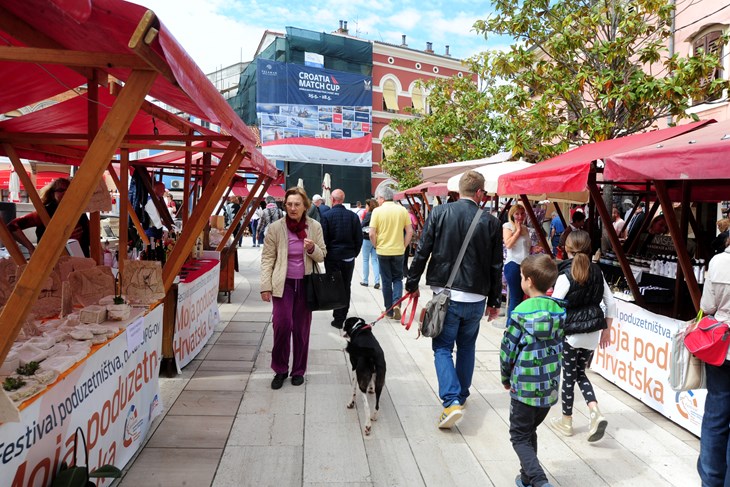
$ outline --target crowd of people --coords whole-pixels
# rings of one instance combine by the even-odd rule
[[[414,217],[419,208],[409,210],[393,201],[394,189],[382,186],[373,198],[348,210],[343,190],[333,190],[331,208],[316,194],[310,204],[303,189],[290,189],[285,197],[286,218],[272,225],[263,243],[261,298],[274,304],[273,390],[281,387],[287,376],[295,386],[304,383],[311,316],[304,299],[305,277],[317,262],[324,262],[327,271],[340,271],[349,295],[356,259],[362,252],[362,286],[370,286],[371,265],[375,289],[381,289],[386,315],[397,320],[402,315],[398,303],[404,291],[418,297],[423,274],[434,295],[448,291],[449,301],[441,332],[431,342],[442,410],[437,427],[449,430],[463,418],[474,374],[476,342],[482,317],[496,319],[502,305],[503,277],[507,288],[505,329],[500,352],[501,381],[511,398],[509,437],[522,467],[514,482],[519,486],[551,486],[537,458],[537,430],[551,407],[560,401],[562,414],[548,422],[548,426],[561,435],[573,436],[574,393],[577,385],[589,410],[588,443],[602,439],[609,425],[586,372],[597,348],[608,346],[612,324],[617,315],[615,299],[599,265],[592,261],[592,241],[585,227],[587,209],[575,205],[570,211],[570,224],[564,225],[559,215],[542,213],[552,250],[536,247],[527,223],[527,210],[520,204],[513,205],[503,221],[479,207],[483,199],[484,177],[476,171],[466,171],[459,182],[459,200],[433,207],[425,221]],[[728,467],[726,452],[730,449],[730,361],[719,367],[708,366],[708,394],[698,467],[704,485],[723,485]],[[722,320],[730,319],[730,257],[727,219],[716,222],[723,241],[709,267],[701,308]],[[611,210],[613,227],[621,242],[631,238],[644,225],[645,240],[668,232],[665,215],[658,215],[646,226],[643,203],[624,210],[617,205]],[[333,312],[331,325],[339,330],[349,311],[347,306]],[[459,252],[464,253],[450,288],[447,283]],[[407,264],[414,235],[416,243],[411,265]],[[474,239],[466,237],[474,219]],[[294,357],[289,367],[290,342]]]

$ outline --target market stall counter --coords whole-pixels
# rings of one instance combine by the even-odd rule
[[[163,371],[169,375],[174,375],[171,362],[174,361],[176,373],[181,373],[183,367],[190,363],[208,342],[219,319],[217,300],[219,290],[220,268],[219,252],[207,251],[198,259],[191,259],[184,264],[179,275],[179,282],[174,284],[166,296],[165,316],[163,320],[163,354],[164,362]]]
[[[7,416],[0,425],[0,478],[3,485],[24,486],[48,486],[62,462],[68,463],[73,454],[74,435],[77,427],[81,427],[87,439],[90,471],[108,463],[122,469],[141,446],[153,421],[162,411],[158,380],[161,355],[162,333],[162,305],[149,310],[134,307],[129,320],[98,323],[109,330],[117,330],[111,339],[103,343],[91,346],[87,355],[68,369],[58,368],[55,380],[35,391],[36,395],[15,403],[20,412],[18,422],[7,422]],[[0,414],[12,416],[14,409],[10,403],[0,404]],[[42,362],[33,377],[53,369],[45,366],[49,359]]]

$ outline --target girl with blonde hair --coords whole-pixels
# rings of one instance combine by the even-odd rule
[[[517,204],[511,207],[508,214],[508,222],[503,224],[503,242],[506,249],[506,256],[504,268],[504,274],[508,290],[508,303],[506,317],[506,323],[508,327],[512,311],[522,301],[524,296],[521,285],[520,264],[530,253],[531,241],[526,223],[526,210],[521,204]]]

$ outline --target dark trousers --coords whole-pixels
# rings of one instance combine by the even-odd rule
[[[402,297],[403,287],[403,255],[389,256],[378,255],[379,267],[381,278],[381,288],[384,300],[385,309],[388,309]],[[394,316],[391,310],[388,314],[389,317]]]
[[[701,429],[700,452],[697,464],[703,487],[723,487],[730,484],[730,362],[726,360],[722,366],[705,365],[707,385],[707,393]]]
[[[336,260],[325,260],[325,268],[328,273],[339,270],[341,272],[345,288],[348,306],[346,307],[333,310],[333,322],[341,325],[347,317],[349,309],[349,303],[351,298],[351,283],[354,271],[355,263],[354,259],[350,261]]]
[[[513,398],[510,405],[510,426],[509,430],[511,443],[519,459],[521,467],[520,474],[523,484],[535,487],[540,487],[547,482],[547,477],[539,462],[537,455],[538,442],[536,430],[548,415],[549,407],[541,408],[527,405]]]
[[[596,400],[595,394],[591,384],[586,374],[586,370],[595,351],[581,348],[573,348],[567,342],[564,342],[562,366],[563,366],[562,401],[562,414],[566,416],[572,416],[575,384],[577,383],[586,402],[589,403]]]
[[[306,372],[312,315],[307,305],[306,290],[303,279],[294,279],[286,278],[284,290],[281,298],[273,297],[273,315],[272,319],[273,331],[273,344],[271,360],[271,367],[276,374],[287,374],[290,352],[293,348],[293,357],[291,371],[291,375],[303,376]]]

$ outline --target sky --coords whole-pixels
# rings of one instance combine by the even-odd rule
[[[471,0],[430,0],[426,2],[409,0],[321,0],[317,1],[301,0],[131,0],[153,10],[205,73],[243,61],[251,60],[265,30],[285,32],[285,27],[290,26],[321,32],[331,32],[339,28],[339,20],[346,20],[351,34],[365,39],[400,44],[402,34],[406,34],[409,47],[416,49],[426,49],[426,42],[432,42],[434,51],[444,55],[445,45],[449,45],[451,55],[456,58],[466,58],[490,47],[482,36],[473,31],[472,25],[477,20],[486,18],[489,10],[488,4]]]

